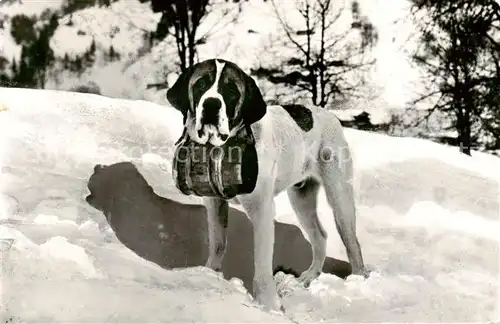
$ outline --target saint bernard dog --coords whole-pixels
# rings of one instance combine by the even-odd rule
[[[317,211],[317,199],[319,188],[323,187],[328,202],[332,209],[337,230],[345,247],[353,273],[367,277],[369,273],[364,265],[361,249],[356,234],[356,211],[352,181],[353,174],[351,154],[340,123],[333,113],[321,108],[298,105],[267,105],[255,81],[234,63],[221,59],[209,59],[195,65],[182,73],[167,92],[167,101],[183,114],[184,130],[198,144],[210,143],[216,147],[222,145],[242,127],[249,126],[253,133],[258,157],[258,174],[255,189],[249,194],[238,195],[232,200],[242,206],[253,225],[254,276],[253,281],[253,293],[257,302],[269,310],[283,310],[276,289],[272,267],[273,259],[275,206],[274,197],[286,189],[291,204],[311,244],[313,255],[310,267],[300,275],[299,279],[306,287],[321,273],[326,255],[327,234],[320,222]],[[226,249],[226,230],[228,219],[228,201],[220,198],[204,197],[203,201],[207,209],[209,236],[209,255],[206,266],[217,271],[221,269],[223,257]]]

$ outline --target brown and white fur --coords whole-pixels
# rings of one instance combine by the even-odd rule
[[[252,193],[237,196],[233,201],[240,203],[253,224],[254,248],[254,269],[253,290],[256,300],[266,308],[275,310],[282,309],[276,290],[272,268],[274,239],[275,195],[286,190],[293,208],[312,246],[313,259],[309,269],[303,272],[299,279],[306,286],[320,274],[325,260],[327,235],[318,218],[317,209],[317,196],[320,185],[324,187],[327,200],[333,211],[336,227],[345,246],[353,274],[368,275],[363,262],[362,253],[356,234],[356,212],[352,182],[352,162],[349,149],[340,123],[333,113],[314,107],[267,106],[254,80],[233,63],[220,59],[210,59],[197,64],[182,74],[167,93],[167,99],[174,107],[183,113],[186,131],[193,140],[203,144],[209,142],[216,146],[221,145],[236,132],[241,123],[250,125],[256,140],[259,168],[256,186]],[[207,209],[209,229],[209,257],[205,266],[215,270],[220,270],[226,247],[226,228],[228,219],[228,202],[218,198],[205,197],[204,202]]]

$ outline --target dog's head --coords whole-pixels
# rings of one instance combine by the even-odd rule
[[[227,139],[235,134],[241,124],[250,125],[261,119],[266,114],[266,104],[254,80],[233,63],[222,59],[210,59],[197,64],[181,74],[175,83],[167,92],[167,99],[173,107],[182,112],[186,129],[192,140],[201,144],[209,142],[216,147],[225,143]]]
[[[93,172],[89,179],[87,186],[90,192],[86,199],[87,203],[99,210],[103,212],[108,211],[117,199],[126,201],[130,201],[134,198],[144,195],[149,195],[154,192],[144,178],[133,164],[129,162],[120,162],[112,165],[95,165]]]

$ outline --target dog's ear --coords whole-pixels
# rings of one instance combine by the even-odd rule
[[[246,92],[244,101],[242,107],[242,117],[245,125],[250,125],[258,121],[263,118],[267,111],[267,105],[263,98],[260,90],[254,80],[251,76],[245,74],[245,88]]]
[[[188,87],[189,81],[193,73],[193,69],[194,68],[190,67],[181,74],[171,88],[169,88],[166,94],[166,98],[171,105],[182,113],[185,121],[187,117],[187,112],[189,109],[189,91]]]

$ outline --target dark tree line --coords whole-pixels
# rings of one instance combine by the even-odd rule
[[[14,39],[21,47],[21,52],[19,60],[12,59],[10,64],[6,58],[0,61],[2,69],[0,73],[0,86],[17,87],[44,88],[48,71],[59,63],[65,69],[79,74],[94,65],[97,53],[97,48],[95,40],[92,41],[89,47],[83,54],[71,57],[66,53],[63,58],[56,58],[50,46],[50,41],[58,25],[58,18],[57,14],[53,13],[48,20],[39,30],[35,29],[35,19],[22,15],[13,16],[12,23],[16,28],[12,28],[11,32]],[[105,60],[109,62],[121,59],[119,54],[111,44],[109,49],[101,54]],[[10,70],[10,74],[6,72]]]
[[[12,73],[10,80],[11,84],[21,85],[25,87],[39,88],[43,88],[45,84],[45,79],[47,70],[54,63],[54,54],[49,44],[51,38],[58,26],[58,18],[55,14],[50,17],[49,22],[42,27],[38,33],[35,31],[34,26],[35,21],[25,16],[21,16],[16,20],[15,16],[13,21],[21,22],[26,26],[24,35],[18,30],[12,29],[12,36],[22,45],[20,58],[19,62],[13,61],[11,69]]]
[[[417,103],[432,98],[433,104],[421,120],[426,120],[437,112],[449,119],[448,129],[454,129],[458,133],[457,144],[462,152],[470,155],[472,147],[480,146],[485,149],[500,150],[500,4],[496,0],[413,0],[413,14],[420,20],[421,45],[413,57],[414,61],[427,73],[429,84],[428,92],[413,103]],[[427,19],[422,20],[422,14],[426,15]]]
[[[68,14],[72,13],[79,10],[94,6],[101,6],[99,7],[105,6],[107,7],[111,5],[111,3],[116,1],[118,0],[66,0],[66,2],[63,7],[63,13]]]

